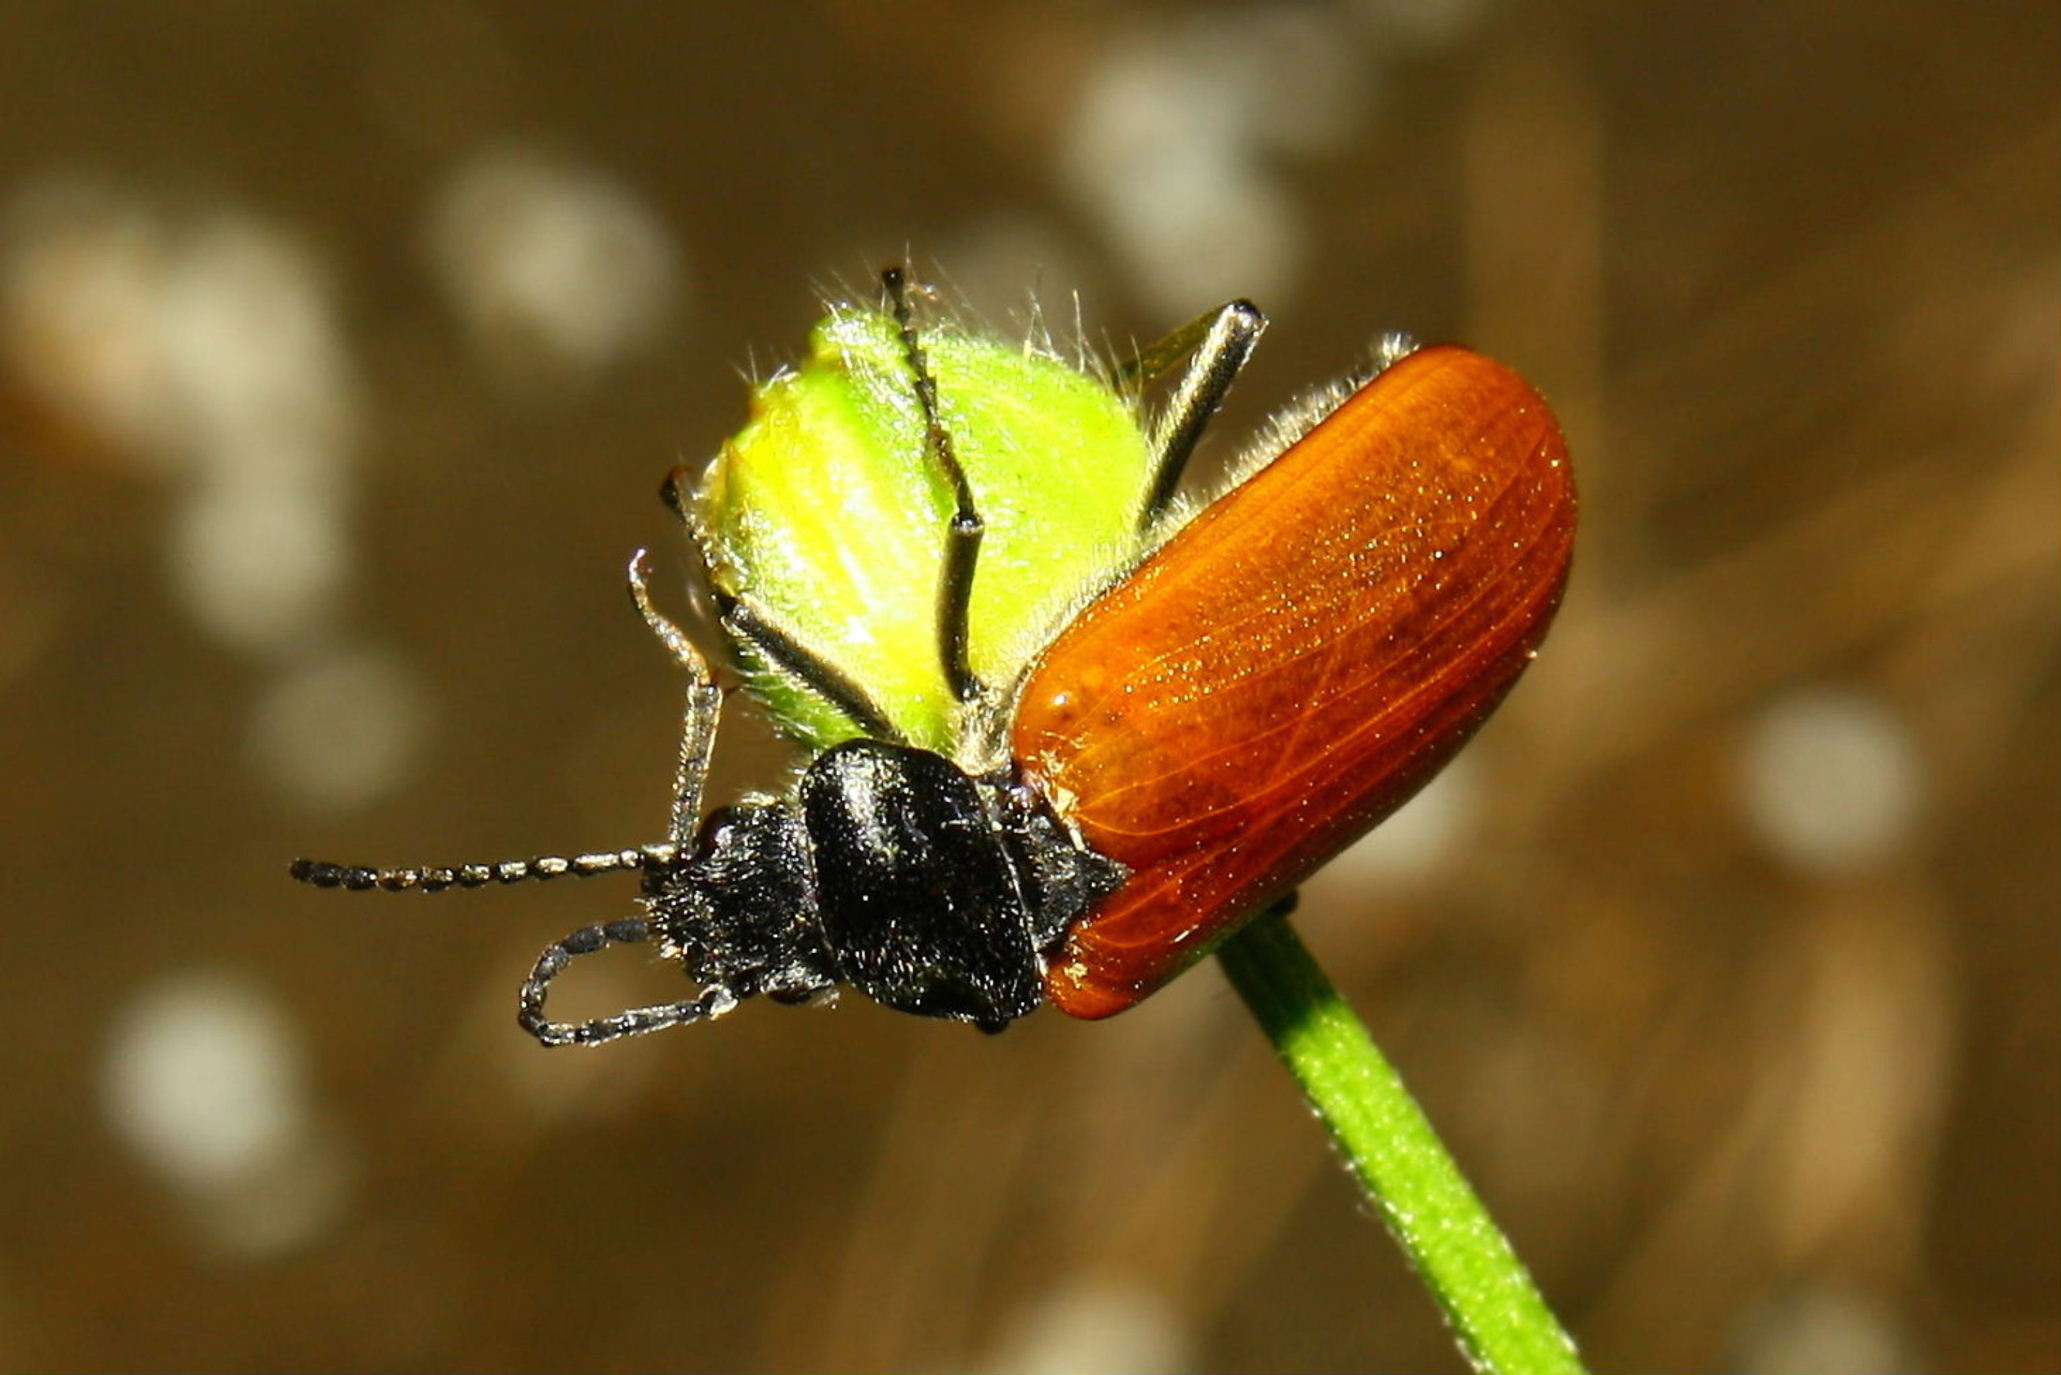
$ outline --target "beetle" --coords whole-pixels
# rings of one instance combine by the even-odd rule
[[[547,947],[520,989],[519,1024],[546,1045],[592,1044],[715,1018],[755,994],[793,1004],[851,986],[889,1007],[996,1031],[1048,1001],[1074,1017],[1102,1018],[1137,1004],[1408,799],[1474,733],[1533,658],[1560,600],[1571,558],[1576,498],[1564,440],[1545,402],[1510,369],[1465,349],[1384,342],[1366,373],[1325,389],[1280,420],[1231,488],[1190,518],[1174,503],[1181,470],[1266,324],[1250,302],[1231,302],[1140,353],[1116,378],[1129,386],[1186,364],[1155,427],[1137,518],[1137,554],[1082,595],[1076,612],[999,684],[975,671],[970,615],[986,526],[952,436],[899,268],[882,276],[924,456],[949,508],[932,600],[935,664],[976,745],[957,758],[914,742],[891,708],[820,644],[786,629],[749,579],[715,580],[722,627],[740,659],[798,685],[851,735],[818,751],[787,791],[703,812],[703,786],[725,694],[692,641],[653,606],[642,550],[628,569],[634,605],[689,678],[671,822],[665,841],[618,851],[428,868],[381,868],[296,860],[292,876],[319,887],[428,891],[572,875],[640,873],[643,916],[586,927]],[[653,937],[701,989],[694,997],[573,1024],[546,1016],[546,989],[575,957]],[[684,516],[690,505],[677,470],[665,494]]]

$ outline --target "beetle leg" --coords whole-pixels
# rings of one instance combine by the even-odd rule
[[[633,1009],[580,1023],[552,1022],[543,1012],[549,983],[577,956],[594,953],[611,945],[643,942],[649,934],[647,922],[640,917],[582,928],[545,949],[521,989],[518,1022],[545,1046],[592,1045],[718,1017],[735,1007],[739,999],[727,987],[711,987],[694,999]]]
[[[938,629],[940,660],[955,698],[962,703],[976,699],[984,688],[970,668],[968,618],[973,583],[985,525],[940,415],[935,380],[931,374],[916,331],[903,267],[888,267],[880,276],[901,335],[916,394],[926,422],[926,452],[943,474],[951,491],[954,510],[947,529],[946,553],[938,588]]]
[[[687,689],[676,769],[674,795],[668,831],[668,841],[682,853],[691,849],[700,818],[702,795],[714,746],[722,698],[721,691],[711,683],[692,682]]]
[[[909,743],[904,733],[852,678],[777,627],[752,598],[730,595],[717,588],[715,592],[721,625],[733,640],[745,642],[761,659],[795,677],[847,715],[864,735],[899,743]]]
[[[1136,357],[1116,370],[1115,382],[1120,389],[1133,390],[1169,373],[1186,358],[1187,368],[1154,423],[1152,438],[1153,480],[1140,516],[1141,529],[1157,519],[1171,502],[1187,462],[1208,423],[1242,369],[1266,324],[1265,316],[1250,301],[1234,300],[1193,320],[1140,351]]]
[[[668,840],[681,850],[690,849],[699,820],[702,791],[710,763],[723,698],[706,661],[685,634],[653,605],[647,582],[648,552],[640,548],[632,557],[627,574],[630,596],[647,624],[689,676]]]
[[[755,600],[706,582],[691,588],[714,603],[709,615],[734,643],[742,642],[767,663],[797,679],[847,715],[864,734],[906,744],[906,736],[849,676],[777,627]],[[683,464],[671,470],[661,486],[662,501],[692,530],[686,491],[688,472]],[[684,634],[659,627],[671,625],[660,617],[652,626],[669,647]],[[637,570],[633,567],[632,593],[649,622],[653,615],[637,588]],[[707,605],[697,596],[696,607]]]
[[[642,618],[676,661],[687,670],[696,684],[713,687],[714,680],[705,659],[684,632],[657,609],[648,589],[649,551],[641,548],[634,552],[627,570],[628,591]]]

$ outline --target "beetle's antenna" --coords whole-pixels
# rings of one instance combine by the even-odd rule
[[[672,846],[683,850],[690,847],[699,822],[702,793],[712,755],[723,698],[706,661],[685,634],[653,605],[647,582],[649,563],[648,550],[639,548],[631,558],[626,575],[630,597],[647,624],[689,676],[668,839]]]
[[[955,698],[962,703],[976,699],[983,687],[970,668],[968,618],[974,577],[985,524],[976,507],[971,488],[940,416],[936,386],[915,328],[904,268],[896,266],[884,269],[880,278],[897,324],[926,426],[926,448],[951,487],[954,510],[947,532],[946,558],[938,586],[940,659]]]
[[[664,869],[676,863],[681,848],[671,843],[567,856],[546,856],[490,863],[384,868],[296,858],[289,870],[294,879],[312,886],[357,891],[373,890],[439,892],[449,888],[477,888],[493,883],[506,885],[528,880],[546,880],[562,876],[585,877],[627,871],[647,872]]]
[[[580,1023],[564,1023],[548,1020],[544,1010],[548,984],[568,967],[573,957],[595,953],[610,945],[640,943],[649,937],[647,921],[636,918],[582,928],[545,949],[520,990],[518,1022],[545,1046],[592,1045],[719,1017],[734,1008],[739,1000],[730,989],[720,986],[710,988],[694,999],[633,1009]]]
[[[1178,487],[1184,469],[1206,427],[1242,369],[1266,324],[1265,316],[1248,300],[1234,300],[1185,324],[1144,349],[1117,369],[1115,381],[1124,391],[1140,390],[1154,379],[1167,375],[1186,357],[1188,366],[1153,427],[1153,480],[1140,516],[1141,529],[1164,513]]]

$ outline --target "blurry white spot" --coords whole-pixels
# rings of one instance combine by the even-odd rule
[[[482,156],[463,168],[441,192],[428,231],[433,266],[476,343],[511,382],[528,381],[542,371],[546,379],[580,382],[656,336],[677,296],[677,247],[653,213],[621,186],[592,169],[556,164],[519,151]]]
[[[41,403],[131,461],[181,475],[194,484],[178,510],[170,545],[173,586],[200,626],[240,648],[268,651],[317,631],[348,571],[351,551],[344,533],[358,420],[357,385],[320,267],[282,232],[252,216],[226,211],[187,221],[107,190],[61,185],[27,192],[9,208],[0,256],[0,337],[12,368]]]
[[[270,1254],[301,1244],[325,1227],[337,1213],[349,1171],[339,1144],[313,1129],[297,1037],[271,998],[246,981],[218,973],[189,971],[169,978],[138,997],[116,1018],[102,1087],[105,1110],[115,1132],[180,1196],[205,1243],[241,1254]]]
[[[321,638],[349,571],[350,551],[335,508],[297,482],[207,481],[198,484],[176,510],[170,546],[173,589],[194,620],[220,639],[244,649],[265,649]]]
[[[384,652],[360,648],[324,652],[296,663],[272,682],[253,719],[248,747],[257,770],[284,796],[306,807],[341,810],[361,806],[404,783],[425,733],[427,711],[417,678],[408,666]]]
[[[137,199],[89,186],[60,185],[29,190],[8,207],[0,280],[7,361],[32,391],[71,418],[147,462],[207,468],[222,450],[241,465],[264,461],[269,441],[282,441],[287,459],[332,468],[356,428],[352,379],[325,286],[313,262],[274,228],[245,215],[225,212],[185,226]]]
[[[130,1145],[182,1189],[213,1190],[244,1175],[281,1149],[305,1128],[299,1053],[291,1029],[270,999],[246,982],[211,973],[187,973],[161,983],[132,1002],[120,1016],[112,1043],[105,1087],[108,1114]]]
[[[357,1173],[357,1158],[346,1139],[319,1126],[293,1143],[293,1148],[254,1171],[234,1189],[212,1199],[192,1201],[201,1205],[189,1215],[198,1240],[215,1251],[238,1257],[261,1258],[292,1252],[316,1240],[341,1220]]]
[[[190,229],[159,296],[158,337],[193,484],[176,510],[169,549],[173,589],[197,624],[228,644],[251,651],[273,650],[318,638],[327,628],[349,575],[353,552],[344,525],[358,420],[355,383],[323,275],[311,259],[277,230],[243,214],[221,213]]]
[[[1922,769],[1905,725],[1877,699],[1846,691],[1820,689],[1795,692],[1766,706],[1750,727],[1745,743],[1742,772],[1743,804],[1750,825],[1764,843],[1799,867],[1816,872],[1847,872],[1883,861],[1907,835],[1921,800]]]
[[[1184,1327],[1171,1307],[1154,1295],[1113,1284],[1081,1285],[1059,1290],[1018,1311],[1005,1327],[989,1359],[977,1367],[995,1375],[1152,1375],[1191,1369],[1195,1359]]]
[[[1138,30],[1111,46],[1089,73],[1061,149],[1061,172],[1077,198],[1102,225],[1147,305],[1164,313],[1194,312],[1202,303],[1244,293],[1274,300],[1286,295],[1300,274],[1305,238],[1299,210],[1270,171],[1279,154],[1308,155],[1336,147],[1347,136],[1372,79],[1348,23],[1329,7],[1294,5],[1197,13]]]
[[[1750,1310],[1735,1341],[1736,1353],[1725,1365],[1749,1375],[1876,1375],[1888,1371],[1922,1370],[1929,1367],[1905,1320],[1876,1296],[1855,1288],[1820,1282],[1807,1282],[1782,1291]]]
[[[35,188],[16,197],[6,209],[0,261],[0,340],[8,367],[30,393],[74,424],[131,456],[166,461],[175,427],[156,329],[156,309],[170,251],[162,225],[140,202],[89,186],[55,185]]]
[[[199,467],[218,476],[257,474],[305,479],[312,475],[331,477],[354,441],[357,424],[354,383],[325,283],[312,260],[277,230],[242,214],[218,214],[190,231],[159,302],[159,338],[172,388]]]
[[[1483,794],[1481,767],[1472,753],[1463,753],[1407,804],[1360,841],[1343,852],[1310,882],[1310,891],[1321,891],[1320,885],[1336,883],[1357,892],[1369,887],[1401,887],[1433,877],[1456,856],[1477,829]]]

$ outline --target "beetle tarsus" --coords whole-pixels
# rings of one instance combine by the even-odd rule
[[[1251,302],[1240,298],[1200,317],[1142,352],[1120,379],[1140,383],[1168,372],[1185,355],[1191,360],[1153,428],[1153,480],[1139,518],[1142,528],[1163,513],[1173,499],[1185,467],[1209,423],[1244,366],[1266,324],[1265,315]]]

